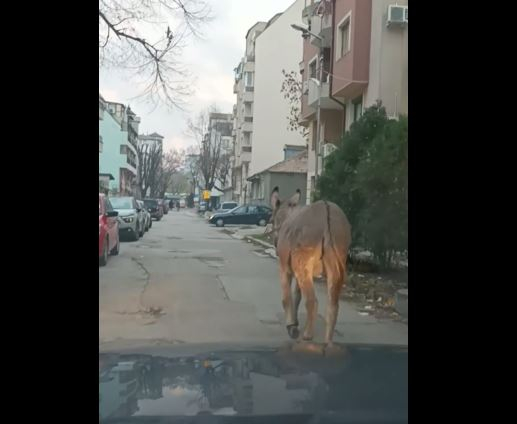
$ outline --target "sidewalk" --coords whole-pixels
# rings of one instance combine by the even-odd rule
[[[382,344],[408,346],[408,325],[402,322],[387,318],[383,319],[377,318],[371,313],[365,312],[364,307],[353,301],[341,298],[337,323],[335,341],[349,343]],[[229,229],[233,238],[246,240],[259,246],[272,258],[276,258],[274,247],[268,243],[261,240],[252,239],[254,234],[261,234],[265,231],[263,227],[253,228],[225,228],[227,234]],[[325,313],[327,302],[327,288],[325,283],[315,281],[315,289],[318,300],[318,318],[316,324],[318,333],[323,335],[325,324]],[[300,321],[305,322],[305,309],[302,302],[300,309]],[[276,306],[278,299],[271,299],[270,309]],[[277,318],[281,322],[285,321],[283,315],[279,314]],[[265,304],[261,301],[261,308],[267,308]],[[270,264],[277,267],[276,260]],[[263,286],[262,293],[266,290]],[[275,285],[280,283],[273,281]]]

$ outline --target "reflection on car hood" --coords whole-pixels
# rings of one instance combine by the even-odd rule
[[[225,216],[230,214],[231,210],[227,210],[229,211],[215,212],[212,216],[212,217],[216,217]]]
[[[113,209],[115,210],[119,213],[119,217],[129,216],[132,215],[136,215],[137,213],[135,209]]]
[[[139,422],[138,417],[166,417],[173,418],[206,415],[219,416],[218,420],[209,422],[226,422],[236,416],[262,416],[270,422],[271,417],[297,415],[297,422],[306,422],[302,417],[317,417],[323,422],[407,422],[407,398],[408,394],[407,371],[407,348],[360,346],[341,347],[337,353],[323,355],[298,348],[304,344],[295,344],[286,348],[268,350],[211,352],[175,357],[164,355],[105,353],[99,355],[100,422],[126,422],[123,418],[132,417],[132,422]],[[201,422],[194,420],[177,422]]]

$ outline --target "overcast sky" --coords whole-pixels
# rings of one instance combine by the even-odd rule
[[[164,108],[153,109],[144,103],[131,99],[138,94],[134,81],[128,80],[128,76],[118,72],[100,70],[99,91],[106,100],[129,104],[134,112],[141,117],[140,133],[157,132],[164,136],[165,148],[184,148],[193,143],[185,134],[187,118],[199,112],[214,102],[222,112],[231,113],[235,98],[233,91],[234,75],[233,70],[239,62],[245,51],[245,36],[248,29],[258,21],[267,21],[275,14],[288,8],[295,0],[209,0],[215,19],[204,28],[204,40],[192,39],[184,52],[183,62],[189,65],[191,72],[196,76],[195,93],[189,100],[188,112],[176,111],[168,111]]]

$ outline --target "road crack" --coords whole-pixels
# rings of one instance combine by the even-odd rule
[[[132,257],[131,260],[135,262],[143,272],[145,276],[145,283],[139,297],[139,310],[135,312],[127,313],[126,314],[136,315],[141,314],[149,315],[154,318],[158,318],[163,315],[165,315],[165,313],[161,307],[156,307],[152,306],[148,307],[145,307],[143,299],[146,290],[149,284],[151,275],[149,271],[145,266],[138,258]]]

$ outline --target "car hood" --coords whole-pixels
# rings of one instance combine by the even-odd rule
[[[173,418],[206,415],[219,416],[214,422],[224,422],[234,416],[299,417],[293,422],[304,422],[303,417],[318,417],[323,422],[407,422],[408,372],[407,348],[379,346],[341,346],[326,354],[313,343],[294,343],[278,349],[230,350],[209,350],[188,354],[188,346],[182,344],[180,353],[169,347],[160,353],[144,353],[107,352],[99,354],[99,385],[101,422],[127,422],[122,419],[131,417],[132,422],[144,421],[150,417],[168,417],[167,422],[175,422]]]
[[[217,212],[215,212],[212,216],[213,218],[218,217],[226,216],[230,215],[231,210],[227,210],[229,211]]]
[[[123,217],[127,216],[136,215],[137,213],[138,212],[134,209],[113,209],[115,210],[119,213],[118,217]]]

